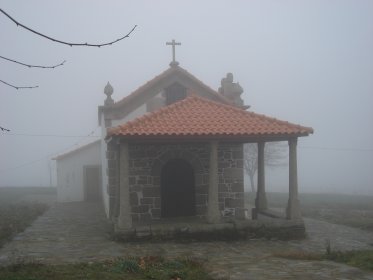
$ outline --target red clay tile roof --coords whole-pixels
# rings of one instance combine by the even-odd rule
[[[214,96],[223,103],[232,105],[231,101],[226,98],[222,95],[205,84],[200,80],[183,68],[179,66],[172,66],[143,85],[122,99],[114,103],[112,107],[119,107],[135,98],[140,95],[148,89],[154,86],[158,82],[164,79],[173,74],[180,74],[185,76],[189,78],[198,84],[213,96]]]
[[[146,139],[153,139],[157,138],[162,139],[200,139],[207,138],[211,139],[242,140],[254,140],[259,138],[268,140],[283,139],[300,136],[306,136],[314,131],[312,128],[300,126],[251,112],[228,105],[223,104],[193,95],[183,100],[162,108],[154,112],[146,114],[120,126],[108,129],[108,138],[111,136],[119,136],[127,138]]]

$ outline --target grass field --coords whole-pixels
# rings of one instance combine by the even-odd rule
[[[46,188],[36,187],[38,188],[28,187],[20,188],[0,188],[0,248],[16,234],[25,230],[36,218],[47,210],[48,204],[43,202],[43,200],[48,202],[52,201],[55,196],[56,191],[52,188]]]
[[[140,258],[114,259],[109,262],[51,265],[46,265],[35,263],[22,263],[0,268],[0,279],[16,280],[35,279],[41,280],[46,279],[127,279],[131,280],[148,279],[168,279],[172,280],[183,279],[211,279],[201,263],[192,260],[184,259],[165,260],[159,257],[144,257]],[[343,224],[373,231],[373,196],[358,196],[334,194],[301,194],[300,199],[304,216],[336,223]],[[55,201],[56,190],[52,188],[31,188],[0,188],[0,245],[8,240],[18,232],[23,230],[39,215],[47,209],[47,204],[39,202],[51,202]],[[363,269],[372,270],[373,250],[367,251],[341,252],[331,252],[327,254],[304,254],[285,252],[281,255],[275,256],[293,259],[314,260],[331,260],[359,267]],[[288,195],[283,193],[267,193],[270,208],[285,208],[287,203]],[[255,196],[250,193],[245,194],[246,202],[253,205]]]
[[[299,197],[303,216],[317,219],[337,224],[341,224],[366,230],[373,232],[373,196],[346,195],[340,194],[300,194]],[[288,200],[288,194],[284,193],[267,193],[268,204],[270,208],[285,208]],[[246,200],[249,204],[254,205],[255,195],[246,192],[245,196]]]
[[[97,280],[117,280],[121,279],[132,280],[148,279],[161,280],[208,280],[212,279],[208,274],[200,263],[192,260],[186,259],[167,260],[157,257],[145,257],[139,258],[115,259],[111,261],[90,263],[51,265],[33,264],[19,264],[1,268],[0,266],[0,279],[15,280],[47,280],[51,279],[58,280],[65,280],[63,279],[76,280],[88,279]]]

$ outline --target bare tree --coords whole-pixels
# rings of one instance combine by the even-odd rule
[[[121,36],[121,37],[111,41],[102,43],[88,43],[66,42],[44,34],[29,27],[21,23],[11,16],[6,12],[0,8],[0,12],[8,18],[13,22],[19,27],[24,29],[36,35],[41,37],[59,44],[66,45],[72,47],[96,47],[100,48],[101,47],[110,46],[116,43],[129,37],[132,32],[134,31],[137,26],[136,24],[126,35]],[[61,66],[66,62],[64,61],[59,64],[51,66],[33,65],[25,63],[12,59],[2,56],[0,56],[1,59],[5,60],[27,67],[32,68],[53,69],[57,67]],[[0,82],[6,85],[15,89],[31,89],[39,87],[37,86],[16,86],[12,84],[2,80]]]
[[[281,142],[270,142],[266,143],[264,151],[264,157],[265,165],[270,167],[283,166],[287,161],[286,146]],[[258,147],[256,143],[250,143],[244,145],[244,168],[247,175],[249,176],[252,193],[256,191],[254,179],[258,168]]]
[[[135,25],[127,34],[116,39],[108,42],[100,43],[86,43],[66,42],[44,34],[29,27],[19,22],[2,9],[0,7],[0,12],[8,18],[13,22],[19,27],[24,29],[36,35],[59,44],[66,45],[72,47],[98,47],[98,48],[112,45],[129,37],[138,25]],[[30,68],[53,69],[60,66],[64,65],[65,60],[58,64],[50,66],[36,65],[26,63],[2,56],[0,56],[0,60],[1,59],[26,67]],[[30,86],[18,86],[0,79],[0,82],[4,84],[17,90],[20,89],[31,89],[38,88],[38,85]],[[7,128],[0,126],[0,130],[4,132],[8,132],[11,131]]]

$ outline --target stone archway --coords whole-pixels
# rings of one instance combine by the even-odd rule
[[[196,213],[195,188],[195,179],[193,167],[185,160],[177,158],[167,160],[161,171],[161,217],[173,217],[194,216]]]

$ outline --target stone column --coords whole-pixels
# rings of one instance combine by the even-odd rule
[[[129,181],[129,160],[128,143],[120,143],[120,162],[119,166],[120,170],[119,169],[120,183],[120,208],[119,212],[118,225],[119,229],[130,229],[132,226],[131,208],[130,204]]]
[[[289,197],[287,209],[287,219],[293,220],[302,218],[301,216],[300,205],[298,197],[298,193],[297,170],[297,138],[293,138],[288,140],[289,146]]]
[[[264,154],[265,142],[258,142],[258,174],[257,191],[257,195],[255,201],[255,212],[253,216],[255,219],[256,217],[258,212],[262,211],[267,209],[267,202],[265,188],[265,171]]]
[[[210,143],[210,150],[209,173],[209,182],[208,197],[207,220],[210,223],[218,223],[220,220],[219,204],[218,197],[218,142],[214,141]]]

